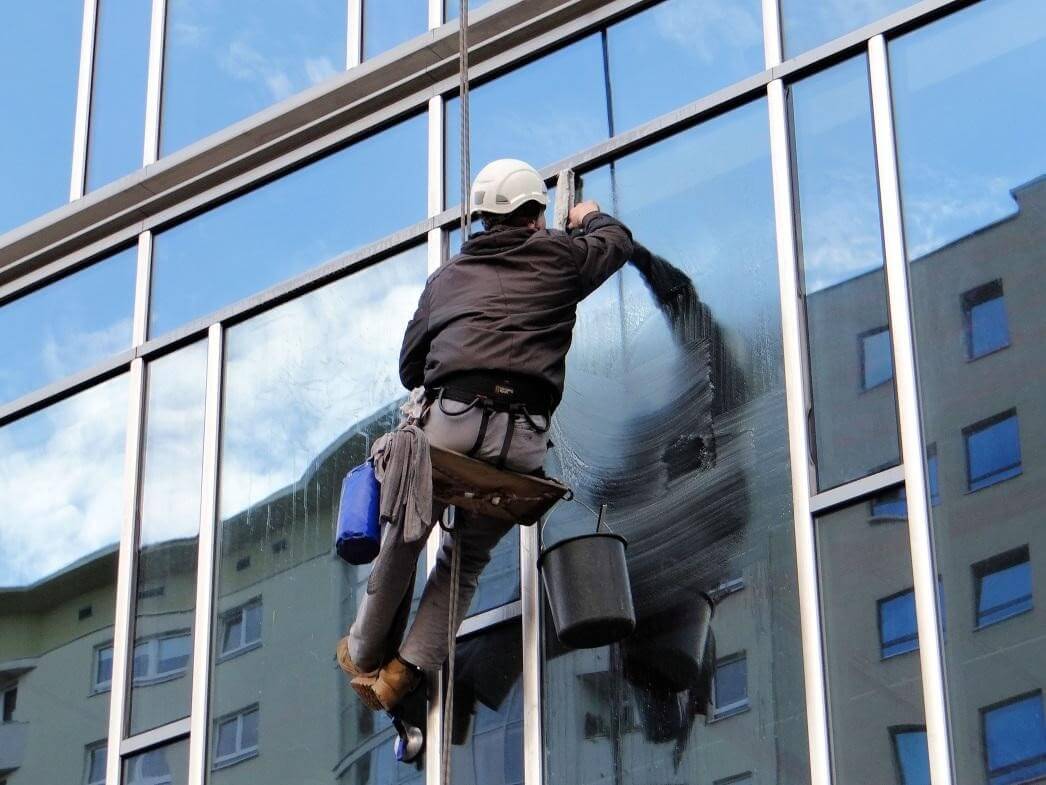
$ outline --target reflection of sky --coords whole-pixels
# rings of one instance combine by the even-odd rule
[[[342,0],[298,0],[292,4],[281,0],[256,0],[250,3],[230,3],[223,0],[169,0],[167,10],[162,116],[161,153],[168,154],[342,71],[345,63],[346,29],[346,3]]]
[[[518,158],[540,168],[605,139],[608,134],[601,43],[598,35],[592,35],[470,91],[470,151],[472,178],[486,163],[499,158]],[[446,103],[446,205],[451,206],[460,202],[460,102],[456,97]]]
[[[445,0],[445,18],[448,22],[453,19],[457,19],[459,15],[459,0]],[[468,8],[471,11],[489,2],[489,0],[468,0]]]
[[[913,4],[916,0],[781,0],[782,27],[786,57],[792,57]]]
[[[417,115],[156,235],[154,242],[153,296],[150,331],[153,336],[255,293],[423,218],[426,210],[426,115]]]
[[[371,58],[428,30],[428,0],[364,0],[363,4],[364,26],[363,30],[364,58]]]
[[[136,247],[131,247],[83,270],[0,307],[0,402],[10,401],[37,388],[89,367],[116,352],[130,347],[136,263]]]
[[[66,0],[41,0],[31,3],[8,2],[3,4],[0,42],[0,105],[3,118],[0,122],[0,234],[67,202],[70,186],[73,126],[75,111],[83,4]]]
[[[1043,90],[1043,75],[1046,71],[1046,5],[1039,0],[989,0],[891,42],[890,54],[906,236],[910,257],[916,258],[1015,212],[1016,205],[1009,191],[1046,173],[1046,102]]]
[[[228,332],[223,456],[221,514],[224,519],[299,479],[312,461],[326,448],[357,423],[406,394],[398,378],[398,355],[406,323],[415,310],[426,275],[427,257],[425,246],[419,246],[232,328]]]
[[[882,266],[882,256],[877,188],[866,58],[861,56],[804,80],[791,88],[794,121],[804,269],[807,293],[813,293]]]
[[[127,377],[122,375],[0,429],[0,587],[22,586],[36,581],[104,547],[118,543],[122,513],[122,484],[127,412]]]
[[[149,364],[148,395],[143,476],[140,546],[149,546],[168,540],[197,536],[199,529],[204,429],[204,409],[207,357],[207,341],[200,341]]]
[[[610,27],[607,32],[615,133],[622,132],[763,69],[764,60],[760,2],[756,0],[669,0]]]
[[[151,4],[140,0],[101,0],[99,5],[92,92],[87,181],[88,190],[104,185],[142,166]]]

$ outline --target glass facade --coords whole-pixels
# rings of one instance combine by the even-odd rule
[[[1042,290],[1036,274],[1043,255],[1046,15],[1039,0],[644,2],[470,3],[485,18],[476,29],[471,114],[472,170],[499,156],[574,167],[550,189],[549,223],[572,200],[596,198],[685,281],[660,307],[637,269],[628,265],[581,305],[546,471],[565,480],[586,505],[609,504],[608,525],[625,536],[638,629],[617,645],[574,651],[559,643],[534,558],[539,537],[533,528],[503,538],[483,575],[459,639],[455,679],[427,696],[453,691],[452,781],[459,785],[675,785],[904,783],[914,785],[1018,785],[1046,777],[1042,576]],[[49,0],[0,10],[0,259],[0,784],[181,785],[300,782],[335,785],[441,785],[434,748],[413,766],[396,762],[392,721],[362,708],[333,657],[369,580],[369,568],[345,566],[331,550],[340,479],[399,418],[398,346],[427,275],[458,246],[459,136],[453,25],[428,32],[429,18],[456,19],[458,2],[151,0]],[[581,504],[561,504],[543,532],[547,545],[595,526]],[[237,127],[237,159],[204,140]],[[413,600],[418,602],[432,548],[418,561]],[[392,50],[423,34],[427,48],[401,57]],[[428,729],[444,724],[430,702]],[[925,477],[909,465],[922,452]]]

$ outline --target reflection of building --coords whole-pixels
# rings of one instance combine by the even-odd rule
[[[1044,731],[1042,697],[1046,651],[1041,634],[1043,622],[1032,598],[1046,569],[1046,541],[1041,524],[1043,445],[1046,425],[1041,409],[1041,305],[1044,285],[1038,261],[1046,235],[1046,179],[1041,178],[1014,190],[1015,213],[914,261],[911,266],[931,496],[946,639],[945,656],[952,683],[951,712],[959,737],[980,740],[979,746],[960,745],[956,750],[958,771],[979,772],[1007,737],[1020,739]],[[904,499],[895,490],[825,516],[818,525],[833,707],[834,733],[850,742],[836,746],[836,766],[842,772],[861,772],[871,782],[885,781],[917,759],[925,738],[916,739],[914,752],[906,751],[904,733],[918,733],[924,724],[910,561],[896,556],[905,552],[908,535]],[[829,411],[850,412],[855,425],[872,428],[892,418],[891,386],[862,390],[861,338],[883,327],[874,307],[865,312],[853,304],[873,303],[884,282],[877,271],[811,295],[819,319],[831,315],[836,345],[821,344],[819,373],[845,381],[832,387],[840,397],[818,403]],[[1023,781],[1046,771],[1043,759],[1019,755],[1003,781]],[[960,340],[943,346],[940,336],[959,336]],[[849,450],[861,448],[857,437]]]

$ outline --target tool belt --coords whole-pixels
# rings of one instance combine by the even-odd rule
[[[550,418],[553,408],[553,392],[548,384],[533,377],[508,373],[478,371],[454,374],[448,377],[435,390],[427,390],[429,399],[434,400],[441,396],[445,399],[467,404],[475,404],[492,411]]]

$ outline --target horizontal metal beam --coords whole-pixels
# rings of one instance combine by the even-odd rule
[[[811,497],[810,502],[811,513],[817,515],[871,496],[904,482],[904,468],[902,464],[818,494]]]
[[[147,749],[178,740],[183,737],[187,736],[190,730],[190,719],[186,717],[134,736],[123,741],[120,746],[120,756],[125,757],[130,756]]]
[[[464,637],[515,618],[522,617],[522,602],[518,600],[507,604],[500,606],[466,618],[459,628],[458,637]]]

